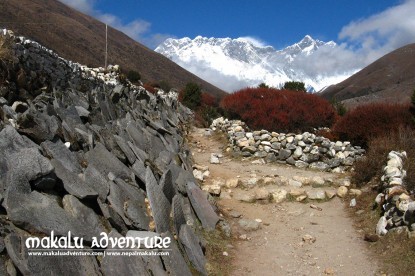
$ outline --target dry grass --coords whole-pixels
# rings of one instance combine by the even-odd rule
[[[355,171],[352,177],[353,182],[359,187],[363,186],[373,178],[382,176],[382,168],[386,165],[388,153],[393,150],[398,151],[406,151],[408,158],[404,162],[404,168],[407,172],[407,176],[404,180],[407,188],[412,191],[415,187],[415,130],[409,129],[400,129],[396,132],[390,133],[377,138],[372,139],[369,143],[369,148],[365,158],[360,160],[355,163]]]
[[[7,61],[11,59],[12,57],[11,49],[10,46],[10,42],[5,36],[1,35],[0,36],[0,60],[3,61]]]
[[[231,266],[232,259],[231,257],[222,255],[225,251],[229,252],[230,248],[226,245],[233,243],[230,239],[225,237],[222,233],[217,230],[213,230],[215,231],[204,232],[203,236],[206,242],[206,256],[208,260],[209,265],[207,266],[208,274],[211,275],[216,275],[220,276],[229,275],[232,270],[232,264]]]

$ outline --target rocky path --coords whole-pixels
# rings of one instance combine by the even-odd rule
[[[350,185],[347,176],[300,169],[278,164],[264,164],[250,160],[233,159],[227,156],[219,158],[221,164],[211,164],[211,153],[222,153],[224,144],[211,136],[204,136],[204,129],[194,129],[190,137],[190,142],[195,161],[201,171],[209,167],[209,176],[203,182],[202,187],[211,193],[218,195],[218,207],[231,226],[233,243],[223,257],[232,259],[231,275],[376,275],[378,268],[376,262],[369,257],[369,253],[360,234],[353,228],[352,223],[345,210],[343,199],[335,194],[342,192],[339,186]],[[348,190],[349,192],[358,193],[359,191]]]

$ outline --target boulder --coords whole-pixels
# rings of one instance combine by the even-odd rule
[[[285,160],[291,156],[291,151],[286,149],[281,149],[279,152],[277,159],[280,160]]]
[[[239,226],[244,230],[249,232],[251,231],[255,231],[259,229],[260,229],[261,225],[258,221],[249,219],[240,219],[238,222]]]
[[[316,200],[322,200],[326,199],[326,194],[324,190],[313,189],[306,192],[306,194],[309,199]]]
[[[337,196],[341,198],[342,198],[347,195],[348,191],[347,187],[343,186],[340,186],[337,190]]]
[[[277,189],[277,190],[272,192],[272,197],[275,203],[280,203],[286,200],[288,192],[284,189]]]
[[[218,154],[212,153],[210,159],[210,163],[213,164],[220,164],[220,161],[217,155]]]
[[[322,162],[314,162],[309,165],[309,168],[314,169],[321,171],[325,171],[330,168],[329,167],[326,163]]]

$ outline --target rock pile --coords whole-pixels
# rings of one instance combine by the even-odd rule
[[[200,274],[206,274],[204,251],[198,233],[198,219],[204,229],[214,229],[219,219],[203,191],[196,185],[189,150],[183,139],[184,123],[190,120],[191,112],[177,102],[177,94],[161,92],[157,95],[152,95],[139,86],[135,86],[119,77],[117,66],[110,67],[105,70],[88,68],[61,58],[51,51],[36,43],[3,30],[2,34],[10,39],[15,58],[13,62],[0,61],[0,264],[0,274],[41,275],[45,273],[60,275],[192,275],[187,264],[188,260]],[[68,236],[68,232],[84,239],[88,252],[97,251],[91,247],[91,239],[105,232],[111,237],[124,237],[136,230],[143,231],[140,235],[150,236],[173,237],[169,256],[89,256],[58,256],[42,258],[29,255],[24,241],[30,236],[49,236],[53,230],[56,236]]]
[[[222,117],[213,121],[211,125],[211,130],[218,130],[227,134],[229,141],[229,146],[235,154],[245,157],[251,157],[263,158],[267,162],[277,162],[289,164],[301,168],[308,168],[317,169],[322,171],[343,172],[349,170],[355,161],[365,153],[365,150],[357,146],[353,146],[348,142],[333,142],[326,138],[307,132],[300,134],[270,132],[266,130],[256,131],[249,131],[244,122],[237,120],[229,120]]]
[[[379,220],[376,229],[376,234],[380,235],[384,235],[389,231],[396,229],[393,231],[407,231],[409,236],[415,236],[415,232],[411,232],[415,229],[415,204],[404,184],[404,179],[406,175],[406,172],[403,168],[403,163],[406,156],[406,152],[401,152],[391,151],[388,155],[388,160],[386,165],[383,170],[384,173],[381,179],[383,192],[376,197],[376,204],[380,205],[382,209],[383,215]]]

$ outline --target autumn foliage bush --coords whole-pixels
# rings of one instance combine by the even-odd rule
[[[311,94],[296,91],[280,90],[272,88],[246,88],[226,96],[221,102],[221,106],[227,116],[233,119],[240,119],[246,122],[249,127],[253,129],[266,129],[271,131],[288,132],[295,132],[308,131],[313,128],[330,126],[334,123],[336,116],[335,110],[329,102],[318,96]]]
[[[366,147],[371,139],[396,131],[401,127],[413,127],[414,123],[410,112],[409,105],[380,103],[374,103],[376,104],[371,104],[359,106],[347,113],[337,121],[333,128],[334,133],[336,133],[341,140],[346,140],[352,142],[352,144],[359,145]]]
[[[143,86],[147,91],[153,94],[155,94],[157,91],[154,86],[150,83],[145,83]]]

